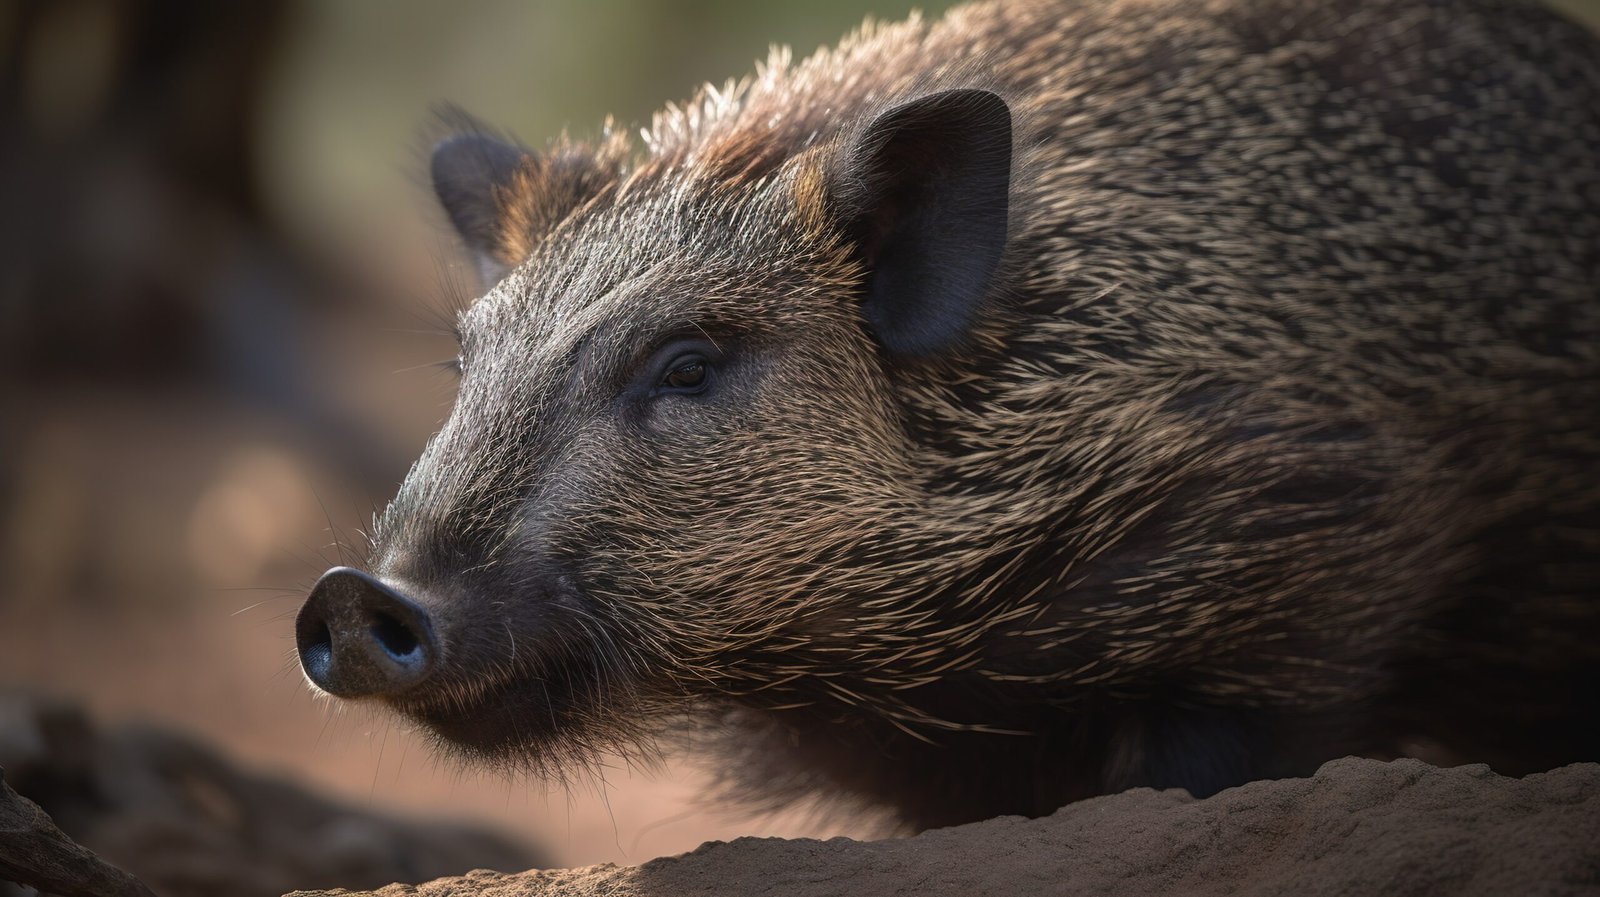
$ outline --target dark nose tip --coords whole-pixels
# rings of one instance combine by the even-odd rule
[[[358,570],[342,566],[330,569],[316,582],[296,619],[296,640],[302,668],[314,684],[339,697],[385,696],[399,694],[426,679],[440,653],[427,610],[376,578]]]

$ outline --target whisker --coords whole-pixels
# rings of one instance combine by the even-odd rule
[[[328,526],[328,531],[332,537],[334,546],[341,566],[349,566],[344,556],[343,547],[337,529],[320,492],[313,487],[312,491],[315,498],[326,519]]]

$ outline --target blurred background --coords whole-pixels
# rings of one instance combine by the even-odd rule
[[[835,40],[867,15],[902,18],[911,0],[811,0],[803,5],[697,0],[660,4],[614,0],[476,0],[446,4],[399,0],[242,4],[132,0],[0,0],[0,688],[42,691],[80,701],[100,720],[148,719],[198,734],[244,762],[370,807],[477,820],[541,847],[555,865],[635,862],[740,835],[869,834],[872,821],[797,814],[751,817],[702,793],[708,777],[687,759],[648,775],[616,762],[602,781],[550,789],[435,760],[421,741],[381,714],[333,709],[309,697],[293,657],[292,618],[307,587],[325,567],[362,552],[360,535],[450,408],[452,376],[435,365],[455,352],[440,321],[475,288],[424,182],[431,109],[448,100],[537,147],[564,127],[593,133],[606,114],[639,126],[662,102],[684,98],[701,82],[744,75],[774,42],[803,54]],[[1564,0],[1569,13],[1600,23],[1600,0]],[[931,16],[949,4],[918,3]]]

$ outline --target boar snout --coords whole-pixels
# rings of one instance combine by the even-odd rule
[[[296,619],[296,641],[302,668],[311,682],[328,693],[344,698],[392,696],[405,692],[427,679],[441,653],[427,609],[377,578],[356,569],[341,566],[330,569],[317,581]]]

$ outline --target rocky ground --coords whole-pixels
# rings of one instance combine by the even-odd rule
[[[143,726],[99,726],[73,704],[0,694],[0,895],[14,897],[14,881],[67,897],[275,897],[296,887],[374,887],[393,881],[420,881],[477,868],[522,869],[545,862],[540,854],[476,827],[401,819],[333,801],[285,781],[246,770],[200,741],[167,729]],[[116,869],[135,875],[150,889],[146,892]]]
[[[792,897],[831,895],[1298,895],[1600,895],[1600,764],[1580,764],[1519,780],[1497,776],[1481,765],[1442,769],[1412,759],[1389,762],[1347,759],[1328,763],[1311,779],[1257,782],[1199,801],[1182,792],[1140,789],[1074,804],[1045,819],[1004,818],[886,841],[739,839],[633,867],[606,866],[513,874],[477,873],[418,886],[392,885],[373,893],[387,897],[542,897],[546,895],[786,895]],[[344,892],[301,892],[295,897],[327,897]]]

